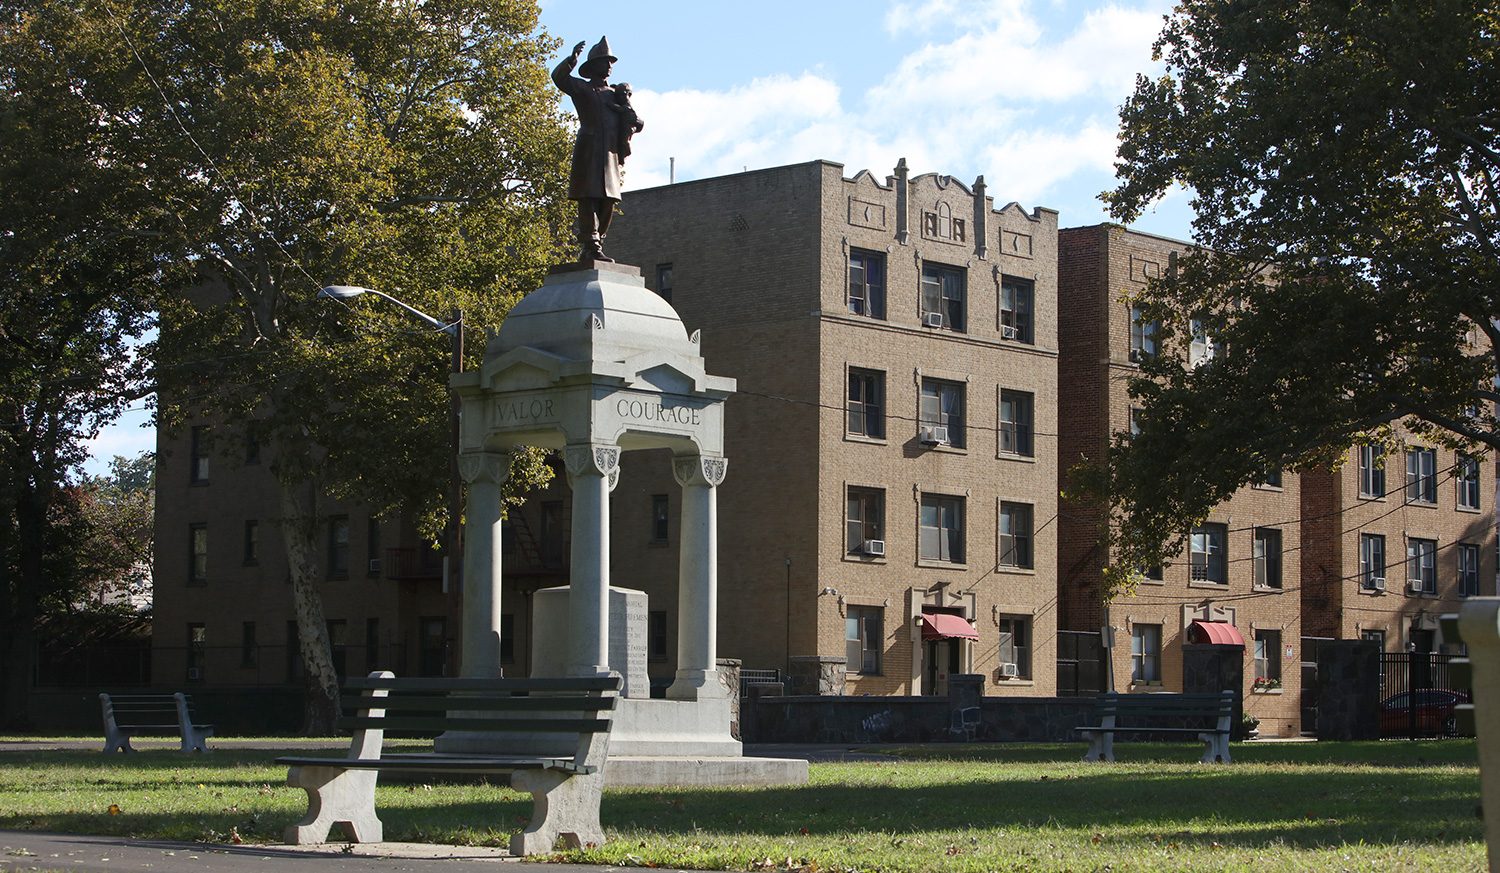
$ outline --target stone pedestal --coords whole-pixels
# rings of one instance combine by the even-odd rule
[[[1379,738],[1379,698],[1380,648],[1375,642],[1364,640],[1323,641],[1318,650],[1318,688],[1316,733],[1319,740],[1370,740]]]
[[[648,613],[648,596],[642,591],[611,586],[608,601],[608,666],[612,671],[620,673],[623,679],[622,698],[644,699],[650,696],[646,649]],[[536,591],[533,597],[532,667],[531,675],[539,677],[566,676],[570,637],[570,587],[555,587]]]
[[[821,696],[841,696],[845,693],[847,674],[847,658],[833,656],[795,656],[790,659],[788,676],[791,694],[813,694]]]

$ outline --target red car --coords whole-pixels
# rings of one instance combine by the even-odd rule
[[[1383,700],[1380,707],[1380,736],[1409,736],[1415,730],[1416,735],[1454,736],[1457,732],[1455,710],[1458,704],[1470,702],[1468,693],[1441,689],[1418,689],[1414,691],[1398,693]]]

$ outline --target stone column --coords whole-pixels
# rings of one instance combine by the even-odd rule
[[[468,452],[458,455],[459,472],[468,486],[463,563],[461,676],[475,678],[494,678],[500,675],[501,582],[502,560],[501,533],[501,487],[509,476],[510,454],[494,452]]]
[[[725,692],[717,676],[716,649],[717,625],[717,541],[716,486],[722,482],[727,470],[727,459],[699,455],[674,459],[674,475],[682,490],[680,537],[677,670],[675,680],[666,693],[671,699],[690,700],[723,697]]]
[[[590,676],[608,674],[609,608],[609,496],[612,478],[617,478],[620,451],[618,447],[600,444],[567,445],[563,453],[573,497],[571,557],[569,601],[569,642],[566,671],[568,676]]]

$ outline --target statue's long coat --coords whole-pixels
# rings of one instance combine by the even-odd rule
[[[612,87],[601,82],[597,84],[570,75],[577,62],[575,57],[568,56],[552,71],[552,79],[557,87],[572,98],[580,123],[572,159],[568,198],[574,200],[603,198],[618,201],[621,195],[621,159],[617,149],[621,139],[621,115],[610,107],[615,98]]]

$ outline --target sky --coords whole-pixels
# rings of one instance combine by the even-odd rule
[[[1097,195],[1113,186],[1118,110],[1139,74],[1158,75],[1150,48],[1172,4],[1166,0],[836,0],[763,0],[755,4],[702,0],[542,0],[541,27],[561,41],[553,64],[581,40],[590,47],[605,35],[617,61],[612,81],[632,83],[635,107],[647,126],[633,140],[624,189],[658,186],[683,181],[819,159],[841,163],[848,177],[866,168],[883,180],[904,157],[913,176],[932,171],[969,183],[982,174],[998,207],[1014,200],[1028,211],[1039,205],[1058,210],[1062,228],[1109,220]],[[139,404],[91,445],[90,473],[102,473],[113,454],[132,455],[155,447],[146,405]],[[1190,238],[1190,198],[1177,191],[1131,225],[1140,230],[1179,239]]]

